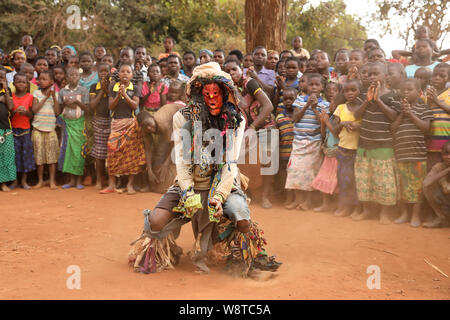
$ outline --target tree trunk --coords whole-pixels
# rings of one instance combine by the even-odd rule
[[[282,51],[285,46],[287,23],[287,0],[245,0],[246,34],[246,49],[249,54],[257,46],[263,46],[269,50],[273,50]]]

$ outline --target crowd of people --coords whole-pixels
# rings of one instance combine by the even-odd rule
[[[134,194],[138,190],[155,190],[161,185],[170,186],[170,155],[173,145],[171,139],[173,115],[187,105],[185,86],[192,76],[196,66],[215,61],[231,77],[239,92],[240,108],[246,119],[246,130],[256,130],[259,138],[276,128],[279,133],[279,172],[275,175],[262,175],[262,208],[271,208],[274,193],[285,199],[284,207],[291,210],[332,211],[337,216],[361,220],[378,215],[381,223],[409,223],[413,226],[439,227],[447,225],[450,217],[450,81],[449,50],[439,50],[429,36],[428,27],[422,27],[417,30],[415,42],[410,51],[394,50],[390,60],[375,39],[367,39],[362,48],[341,48],[331,57],[321,49],[305,50],[300,35],[292,39],[292,49],[279,52],[259,46],[250,52],[215,50],[185,51],[182,55],[174,51],[175,40],[168,36],[164,41],[164,51],[154,58],[143,46],[121,48],[118,61],[101,45],[91,52],[78,52],[72,45],[53,45],[40,55],[29,34],[22,38],[19,48],[6,54],[0,49],[0,176],[1,190],[6,192],[14,188],[82,188],[94,183],[101,194],[114,193],[126,184],[127,194]],[[35,185],[31,187],[29,174],[35,172]],[[277,145],[268,139],[269,149]]]

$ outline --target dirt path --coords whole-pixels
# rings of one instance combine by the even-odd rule
[[[267,250],[283,263],[277,278],[265,282],[235,279],[213,266],[208,276],[194,274],[194,269],[185,255],[175,270],[149,275],[135,274],[126,263],[129,243],[139,235],[143,222],[142,209],[152,207],[161,195],[150,193],[131,196],[123,194],[101,195],[91,186],[83,190],[15,190],[9,193],[0,193],[0,299],[450,299],[450,280],[425,263],[424,258],[450,276],[450,229],[414,229],[406,225],[379,225],[377,221],[354,222],[347,218],[338,218],[325,213],[287,211],[278,206],[266,211],[255,205],[251,206],[252,217],[263,227],[269,243]],[[378,265],[381,271],[381,290],[368,290],[366,283],[369,276],[366,272],[369,265]],[[78,265],[81,271],[81,290],[69,290],[66,286],[69,265]],[[193,240],[191,228],[187,225],[183,229],[178,243],[186,253],[192,248]]]

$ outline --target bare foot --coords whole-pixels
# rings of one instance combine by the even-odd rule
[[[4,183],[2,184],[1,185],[1,190],[4,192],[8,192],[12,190]]]
[[[292,201],[292,202],[286,205],[285,206],[286,209],[291,210],[296,208],[299,204],[297,201]]]
[[[341,210],[336,211],[334,214],[336,217],[345,217],[349,216],[352,212],[351,213],[351,208],[347,207]]]
[[[268,198],[264,197],[263,197],[261,202],[261,206],[265,209],[269,209],[272,208],[272,205]]]
[[[299,205],[301,207],[301,211],[302,210],[308,211],[313,209],[313,205],[309,202],[305,202]]]
[[[407,223],[410,219],[409,214],[407,212],[403,212],[400,217],[395,220],[394,221],[395,224],[400,224]]]
[[[55,182],[50,182],[50,189],[54,190],[57,189],[58,189],[58,188]]]
[[[380,221],[379,219],[380,224],[387,225],[392,223],[392,222],[388,214],[383,212],[381,212],[380,215]]]
[[[416,215],[413,215],[411,219],[410,226],[416,228],[421,226],[421,223],[420,216]]]
[[[434,228],[445,227],[447,224],[445,220],[438,217],[436,217],[431,221],[423,223],[423,225],[421,226],[428,228]]]
[[[334,206],[330,204],[325,204],[327,205],[323,205],[319,207],[313,209],[314,212],[328,212],[333,211],[334,207]]]
[[[97,190],[101,190],[102,189],[102,185],[101,182],[97,181],[96,185],[95,186],[95,187]]]
[[[131,186],[127,186],[127,194],[132,195],[136,194],[136,193],[135,189]]]
[[[371,216],[372,218],[372,213],[368,211],[363,211],[361,214],[353,216],[352,219],[355,221],[359,221],[369,219]]]
[[[42,182],[37,182],[39,183],[34,186],[33,185],[33,189],[39,189],[43,187],[44,183],[41,181]]]

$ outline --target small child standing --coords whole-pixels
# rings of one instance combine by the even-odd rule
[[[14,76],[14,82],[15,92],[12,97],[14,105],[13,111],[12,122],[11,120],[13,130],[16,161],[16,169],[18,173],[22,173],[21,182],[21,186],[26,190],[31,189],[27,182],[27,173],[36,170],[33,147],[31,139],[31,127],[30,120],[33,116],[32,109],[33,103],[36,105],[37,101],[32,94],[27,92],[29,82],[25,74],[20,72]],[[17,179],[13,184],[12,187],[18,187]]]
[[[39,78],[39,89],[34,91],[33,95],[36,99],[36,103],[33,103],[32,109],[34,116],[32,124],[33,128],[32,135],[32,139],[35,159],[37,167],[38,179],[38,184],[33,188],[41,188],[44,184],[44,165],[49,165],[50,181],[50,189],[57,189],[55,178],[56,168],[56,163],[58,162],[59,146],[57,135],[55,130],[56,122],[56,117],[60,112],[60,107],[57,99],[57,95],[53,88],[53,73],[49,70],[45,70],[40,73]]]
[[[67,133],[67,144],[64,155],[64,161],[62,171],[70,174],[70,182],[61,186],[64,189],[75,187],[80,190],[85,188],[81,182],[84,171],[84,167],[85,159],[82,150],[86,140],[84,132],[85,128],[85,111],[88,111],[87,106],[89,102],[89,94],[87,90],[79,84],[80,80],[80,75],[77,69],[73,68],[68,68],[67,73],[67,79],[68,85],[64,88],[60,90],[58,101],[62,108],[61,118],[64,120]]]
[[[355,221],[369,218],[373,213],[369,206],[372,202],[380,205],[380,224],[391,224],[390,214],[397,201],[397,187],[395,177],[395,168],[394,143],[391,132],[391,123],[395,120],[400,109],[399,97],[385,87],[385,82],[387,71],[385,63],[379,62],[373,62],[368,65],[368,76],[371,83],[368,90],[367,99],[355,112],[355,119],[362,119],[359,141],[355,163],[355,174],[358,198],[363,204],[363,212],[358,216],[354,217]]]
[[[161,70],[157,63],[150,65],[148,71],[149,81],[144,82],[142,89],[142,98],[140,102],[140,106],[143,107],[152,115],[161,107],[166,104],[167,100],[167,95],[168,89],[161,80],[162,79]]]
[[[343,92],[345,100],[345,104],[338,105],[334,114],[336,125],[334,129],[339,136],[339,142],[336,157],[338,162],[337,169],[337,175],[339,192],[338,199],[338,208],[333,215],[340,217],[348,216],[353,213],[356,215],[358,202],[355,178],[354,166],[359,137],[359,130],[361,121],[356,119],[354,113],[360,104],[358,97],[360,94],[360,82],[355,79],[347,81],[344,85]]]
[[[419,67],[414,74],[414,78],[418,80],[419,80],[421,87],[421,98],[424,98],[427,86],[429,86],[432,75],[433,72],[429,69],[424,67]]]
[[[273,101],[274,106],[278,106],[279,103],[283,103],[282,97],[283,95],[283,90],[288,87],[293,88],[297,90],[299,89],[299,79],[298,75],[299,69],[299,63],[297,57],[288,57],[285,61],[286,77],[281,76],[277,75],[276,78],[276,91],[274,96]]]
[[[428,109],[426,105],[419,103],[420,93],[420,85],[418,81],[410,78],[404,81],[401,87],[401,94],[402,98],[401,111],[392,125],[395,142],[394,148],[397,165],[396,171],[401,203],[401,215],[394,223],[401,223],[410,222],[412,227],[418,227],[421,225],[420,218],[420,211],[423,200],[422,193],[422,183],[427,172],[427,154],[425,140],[425,136],[428,132],[430,127],[430,122],[433,118],[432,112]],[[412,204],[412,218],[408,206]]]
[[[281,187],[283,189],[286,183],[287,172],[286,172],[289,159],[292,149],[292,142],[294,138],[294,124],[292,119],[294,110],[293,105],[297,96],[297,89],[289,87],[283,90],[283,104],[278,106],[277,116],[275,120],[279,133],[279,144],[280,170],[278,174]],[[288,208],[288,205],[294,201],[294,192],[291,190],[286,190],[286,196],[285,207]]]
[[[292,150],[287,168],[286,189],[291,189],[295,190],[295,200],[289,207],[296,208],[302,210],[308,210],[312,209],[312,191],[314,190],[311,184],[318,172],[322,163],[323,154],[321,148],[322,144],[321,133],[320,113],[324,110],[328,112],[329,103],[320,96],[323,89],[322,75],[316,73],[308,75],[308,82],[307,95],[298,97],[295,103],[296,107],[293,115],[294,129],[294,138],[292,146]]]
[[[328,82],[325,91],[325,96],[329,104],[329,111],[322,110],[320,117],[321,125],[321,134],[325,139],[323,146],[324,159],[317,175],[314,179],[311,185],[314,189],[320,191],[322,196],[322,203],[320,207],[314,208],[315,213],[316,212],[334,211],[334,205],[332,202],[332,196],[337,193],[337,188],[338,184],[337,177],[337,167],[338,165],[336,157],[337,150],[337,146],[339,142],[338,133],[334,128],[334,118],[333,114],[336,108],[336,98],[340,90],[340,84],[333,82]]]
[[[349,66],[349,51],[346,49],[341,49],[336,52],[334,59],[335,66],[335,70],[337,75],[337,82],[340,84],[346,83]]]
[[[119,69],[119,82],[117,82],[110,88],[109,95],[109,107],[112,112],[111,133],[108,142],[108,154],[107,159],[109,179],[109,184],[107,188],[100,191],[101,194],[114,193],[116,184],[116,176],[128,176],[127,190],[128,194],[136,194],[134,187],[134,177],[141,171],[142,166],[146,164],[146,160],[144,151],[142,131],[137,122],[135,115],[135,111],[139,105],[140,87],[134,86],[131,81],[133,77],[133,70],[130,64],[122,64]]]
[[[90,108],[94,113],[93,122],[92,120],[94,135],[94,144],[90,155],[95,158],[96,176],[96,188],[101,191],[102,187],[102,179],[105,168],[105,164],[107,156],[107,144],[111,129],[111,121],[108,96],[109,92],[108,90],[110,82],[111,68],[109,64],[104,63],[100,63],[97,67],[100,79],[99,83],[91,85],[90,94]]]
[[[16,180],[16,173],[15,154],[13,134],[9,118],[10,116],[10,112],[13,108],[13,102],[11,98],[6,77],[6,72],[4,69],[0,69],[0,182],[2,191],[11,191],[6,184],[7,182]]]
[[[432,110],[434,118],[431,125],[427,147],[428,149],[428,168],[431,168],[442,159],[440,153],[444,144],[450,140],[450,88],[446,88],[446,84],[450,78],[450,65],[444,63],[440,63],[434,68],[431,80],[432,87],[428,88],[426,92],[427,103],[430,109]]]

